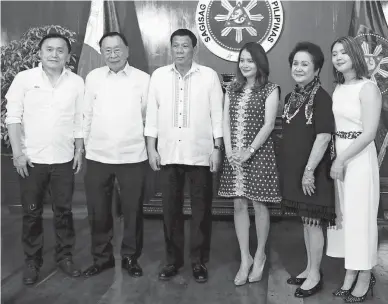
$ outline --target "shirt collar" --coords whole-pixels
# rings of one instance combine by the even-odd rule
[[[192,61],[192,65],[190,69],[185,76],[185,77],[195,72],[199,72],[200,70],[200,66],[196,62]],[[172,63],[169,70],[173,72],[175,72],[179,74],[180,74],[178,70],[176,68],[175,63]]]
[[[62,73],[61,72],[60,78],[64,75],[68,75],[68,74],[70,70],[68,68],[64,67]],[[46,75],[45,70],[44,72],[43,67],[42,62],[39,62],[38,66],[40,69],[42,73],[44,73],[44,75]]]
[[[125,76],[129,76],[131,72],[132,68],[128,63],[129,62],[127,62],[124,68],[124,69],[121,70],[117,73],[113,72],[107,65],[106,67],[107,71],[107,75],[114,74],[124,74]]]

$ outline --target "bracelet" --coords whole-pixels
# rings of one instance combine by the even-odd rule
[[[305,171],[310,172],[314,172],[313,168],[309,166],[306,166],[305,169]]]
[[[248,151],[249,153],[250,151],[251,157],[256,151],[256,149],[254,147],[250,146],[249,145],[247,149]]]
[[[310,175],[311,174],[314,179],[315,177],[314,176],[314,172],[312,171],[306,170],[303,172],[303,176],[308,175]]]
[[[222,145],[214,145],[214,150],[224,151],[222,150],[224,150],[224,146]]]

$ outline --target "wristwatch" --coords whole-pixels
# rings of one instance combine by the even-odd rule
[[[312,167],[308,166],[307,167],[306,165],[305,170],[311,172],[313,171]]]
[[[215,144],[214,149],[221,151],[223,151],[223,146],[221,145],[216,145]]]

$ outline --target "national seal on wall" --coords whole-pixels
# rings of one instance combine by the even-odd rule
[[[196,23],[199,36],[207,48],[214,54],[226,60],[233,61],[237,61],[239,51],[244,44],[248,42],[253,42],[260,43],[263,48],[267,52],[275,45],[281,34],[283,26],[283,9],[281,1],[266,1],[250,0],[246,1],[212,0],[201,0],[198,4],[196,14]]]
[[[363,51],[365,60],[368,68],[368,75],[371,80],[376,83],[379,88],[382,95],[382,110],[380,124],[375,137],[375,143],[378,154],[378,163],[380,168],[386,154],[386,149],[388,145],[388,70],[388,39],[374,33],[363,33],[357,35],[355,38],[360,45]]]
[[[369,76],[371,80],[375,82],[378,86],[380,90],[383,95],[388,95],[388,40],[384,38],[379,35],[372,33],[367,33],[363,34],[358,34],[355,38],[360,44],[364,54],[365,60],[367,64]]]

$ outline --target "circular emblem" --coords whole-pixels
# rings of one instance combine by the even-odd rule
[[[359,42],[364,53],[366,63],[367,63],[369,75],[370,79],[375,82],[378,86],[382,94],[388,94],[388,40],[378,35],[369,33],[367,34],[361,34],[356,36],[355,39]]]
[[[269,1],[249,0],[245,1],[213,0],[201,0],[198,4],[196,14],[196,22],[199,35],[202,41],[211,52],[220,57],[226,60],[233,61],[237,61],[239,52],[241,48],[245,43],[250,42],[260,43],[263,48],[267,52],[274,46],[281,33],[283,25],[283,9],[280,1]]]

